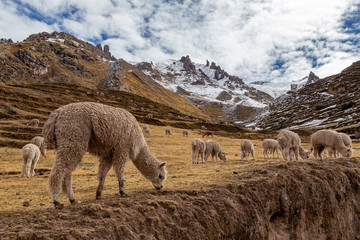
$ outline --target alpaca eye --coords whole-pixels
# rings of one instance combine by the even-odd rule
[[[163,178],[162,175],[159,175],[159,178],[162,179]]]

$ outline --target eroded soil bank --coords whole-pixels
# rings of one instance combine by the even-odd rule
[[[4,213],[0,214],[0,239],[141,239],[358,239],[360,235],[360,213],[359,209],[360,191],[360,164],[357,159],[341,159],[333,161],[286,162],[274,164],[264,164],[263,169],[237,176],[239,181],[235,184],[211,186],[209,190],[191,191],[151,191],[133,192],[124,197],[117,196],[82,203],[59,210],[50,209],[22,214]]]

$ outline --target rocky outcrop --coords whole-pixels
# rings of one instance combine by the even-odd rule
[[[183,62],[183,67],[186,71],[191,72],[195,74],[196,74],[196,68],[193,64],[188,54],[186,57],[181,57],[180,61]]]
[[[44,41],[54,39],[63,39],[65,44],[83,48],[89,51],[98,53],[101,56],[107,59],[111,60],[115,60],[117,59],[113,56],[112,56],[108,45],[104,45],[104,51],[102,51],[102,49],[101,44],[96,46],[95,46],[90,43],[81,40],[77,38],[70,34],[63,32],[58,32],[54,31],[56,32],[50,33],[44,32],[30,35],[29,37],[24,40],[25,42],[34,41]]]
[[[320,78],[311,71],[310,71],[307,82],[305,83],[307,84],[311,84],[317,82]]]
[[[8,39],[4,38],[0,38],[0,44],[9,44],[13,43],[12,39],[10,38]]]
[[[176,93],[183,96],[191,96],[191,93],[187,91],[179,86],[177,86],[177,90]]]
[[[48,63],[44,62],[40,60],[32,53],[21,49],[17,51],[16,55],[21,62],[22,62],[32,69],[32,73],[36,75],[43,75],[47,73],[48,71]]]
[[[232,95],[230,94],[226,91],[222,91],[216,98],[217,100],[224,101],[230,100],[232,99]]]

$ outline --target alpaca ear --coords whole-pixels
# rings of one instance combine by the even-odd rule
[[[159,166],[159,168],[163,168],[161,167],[165,166],[166,162],[162,162]]]

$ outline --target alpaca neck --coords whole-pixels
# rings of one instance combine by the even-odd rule
[[[305,149],[300,145],[299,149],[299,153],[302,155],[303,155],[307,152],[306,149]]]
[[[132,160],[135,166],[144,176],[148,178],[149,177],[153,174],[155,168],[159,166],[159,163],[154,156],[150,153],[149,149],[145,146],[139,151],[139,152],[135,159]]]

